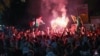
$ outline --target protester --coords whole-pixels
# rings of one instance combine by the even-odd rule
[[[0,56],[18,56],[19,53],[19,56],[100,56],[100,43],[99,45],[100,41],[100,28],[98,28],[94,31],[85,31],[87,30],[80,32],[82,33],[79,33],[71,34],[69,29],[68,33],[66,30],[65,32],[67,34],[63,34],[63,37],[62,34],[58,32],[59,33],[51,32],[50,30],[48,31],[36,31],[28,29],[26,30],[20,29],[20,30],[16,28],[13,26],[9,27],[8,25],[3,31],[0,31]]]

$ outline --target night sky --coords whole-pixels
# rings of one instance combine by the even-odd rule
[[[0,0],[0,4],[3,5],[5,9],[4,11],[3,9],[2,19],[3,23],[7,25],[22,25],[20,24],[24,25],[28,23],[32,18],[36,18],[36,17],[40,16],[40,11],[41,5],[40,7],[41,1],[42,0],[27,0],[24,2],[23,2],[20,0],[12,0],[14,1],[10,0],[9,0],[10,2],[10,7],[4,6],[5,4],[3,1],[4,0]],[[100,6],[100,1],[98,0],[76,0],[77,1],[82,1],[82,3],[87,4],[88,4],[88,10],[89,16],[93,16],[98,15],[96,16],[100,15],[100,9],[99,4]],[[75,2],[75,0],[71,0],[69,0],[69,5],[70,7],[73,3],[70,2]]]
[[[94,1],[90,0],[88,1],[89,11],[90,16],[100,16],[100,0],[92,0]]]

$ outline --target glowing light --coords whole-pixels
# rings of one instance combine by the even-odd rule
[[[66,27],[68,23],[68,21],[69,21],[67,17],[59,17],[51,21],[51,25],[52,29],[61,29]]]

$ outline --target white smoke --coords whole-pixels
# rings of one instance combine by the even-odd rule
[[[48,16],[53,16],[54,18],[59,17],[66,16],[66,11],[67,13],[66,8],[67,1],[65,0],[42,0],[41,7],[41,15],[45,16],[50,15]]]

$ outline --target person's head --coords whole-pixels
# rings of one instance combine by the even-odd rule
[[[42,16],[39,16],[39,19],[42,19]]]

